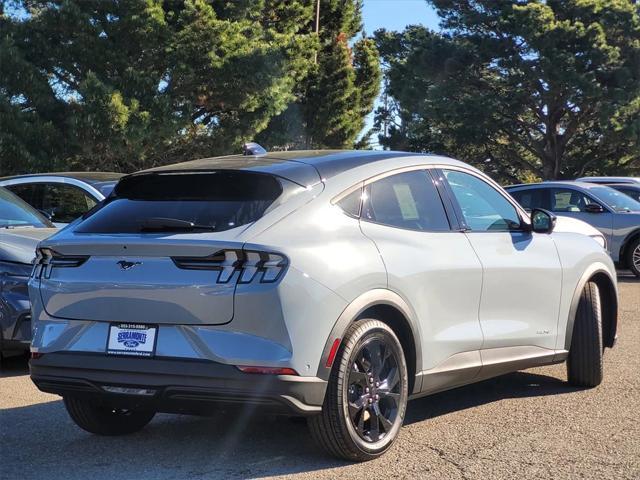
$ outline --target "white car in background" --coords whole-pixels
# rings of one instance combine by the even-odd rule
[[[580,220],[568,217],[561,216],[556,218],[556,226],[554,230],[558,232],[578,233],[589,237],[595,240],[602,248],[606,250],[607,246],[606,238],[604,236],[599,230],[585,222]]]

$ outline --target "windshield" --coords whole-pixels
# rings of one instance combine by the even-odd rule
[[[3,188],[0,188],[0,228],[31,227],[51,227],[52,225],[45,217],[32,207],[15,195]]]
[[[591,193],[608,206],[617,212],[640,212],[640,202],[637,201],[625,194],[612,188],[603,186],[589,188],[589,192]]]
[[[280,196],[283,190],[279,180],[269,175],[234,171],[218,171],[214,172],[194,172],[133,175],[125,178],[118,183],[110,197],[86,214],[84,219],[75,230],[80,233],[143,233],[166,232],[220,232],[251,223],[262,217],[267,208]]]

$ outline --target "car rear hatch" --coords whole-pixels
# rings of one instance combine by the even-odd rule
[[[116,187],[114,194],[65,234],[44,243],[38,253],[34,277],[39,283],[41,298],[46,311],[50,316],[71,319],[132,323],[177,324],[222,324],[232,320],[235,286],[238,281],[276,281],[285,266],[283,257],[273,254],[243,251],[239,236],[246,226],[260,218],[283,193],[283,182],[272,175],[231,171],[210,172],[152,173],[128,177]]]

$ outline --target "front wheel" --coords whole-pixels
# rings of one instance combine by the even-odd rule
[[[583,387],[594,387],[600,384],[603,378],[603,340],[601,306],[600,296],[598,286],[593,282],[588,282],[582,291],[574,323],[572,337],[567,364],[568,382],[573,385]]]
[[[640,278],[640,238],[636,238],[638,239],[634,240],[627,251],[627,264],[629,268],[636,276]]]
[[[376,458],[388,450],[397,437],[404,420],[408,395],[408,377],[405,359],[401,344],[391,328],[378,320],[369,319],[357,322],[348,329],[337,355],[331,374],[321,414],[308,420],[312,436],[327,452],[339,458],[354,461],[362,461]]]
[[[155,415],[155,411],[145,410],[140,410],[118,409],[95,404],[91,400],[70,396],[63,396],[65,406],[72,420],[81,428],[91,433],[100,435],[113,436],[129,434],[140,430],[150,422]]]

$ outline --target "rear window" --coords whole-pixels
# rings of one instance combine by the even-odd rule
[[[275,177],[263,174],[230,171],[208,172],[160,173],[136,175],[125,178],[118,183],[110,197],[88,214],[75,231],[82,233],[139,233],[224,231],[254,222],[262,217],[271,204],[282,194],[282,185]]]

